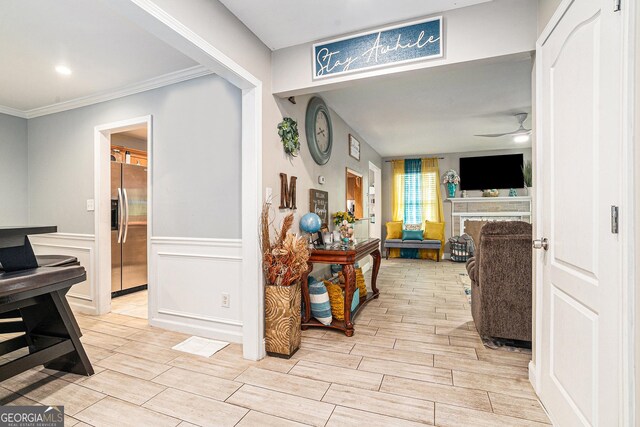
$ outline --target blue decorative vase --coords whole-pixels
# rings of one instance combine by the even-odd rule
[[[454,198],[455,196],[457,185],[457,184],[449,182],[448,184],[447,182],[448,190],[448,197],[450,198]]]

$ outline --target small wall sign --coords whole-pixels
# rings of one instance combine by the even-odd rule
[[[309,211],[315,213],[320,217],[323,227],[327,227],[329,219],[328,212],[328,192],[314,189],[310,189],[310,198],[309,196],[310,204]]]
[[[442,25],[442,16],[384,28],[374,31],[314,44],[312,48],[314,61],[314,79],[324,78],[367,69],[399,64],[443,56]]]

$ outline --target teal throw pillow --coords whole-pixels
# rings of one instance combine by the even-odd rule
[[[410,240],[422,241],[423,239],[423,232],[420,230],[403,230],[402,239],[403,241]]]
[[[358,306],[360,302],[359,292],[360,291],[356,288],[352,298],[351,311],[353,312]]]
[[[324,325],[330,325],[332,321],[332,315],[329,297],[326,287],[322,281],[317,281],[313,278],[309,276],[309,283],[308,287],[309,289],[310,305],[312,316]]]

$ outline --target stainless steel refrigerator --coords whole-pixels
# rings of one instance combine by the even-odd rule
[[[121,163],[111,161],[111,244],[112,266],[112,294],[138,287],[147,285],[147,167]]]

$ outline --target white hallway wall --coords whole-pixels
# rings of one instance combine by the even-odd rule
[[[94,126],[151,114],[153,118],[152,172],[153,176],[151,248],[150,261],[150,290],[152,323],[175,329],[189,330],[204,335],[240,341],[242,320],[239,283],[241,272],[241,175],[241,91],[216,75],[211,75],[111,101],[28,120],[30,222],[58,225],[59,235],[33,237],[34,246],[39,253],[68,253],[78,257],[88,270],[89,280],[71,290],[72,303],[87,312],[95,312],[97,285],[93,280],[96,275],[94,213],[86,211],[86,199],[94,199]],[[219,302],[222,291],[231,294],[231,307],[223,308]]]
[[[28,220],[27,208],[28,204],[27,195],[28,170],[27,161],[27,120],[22,118],[0,114],[0,183],[2,183],[2,194],[0,204],[0,226],[27,224]]]

